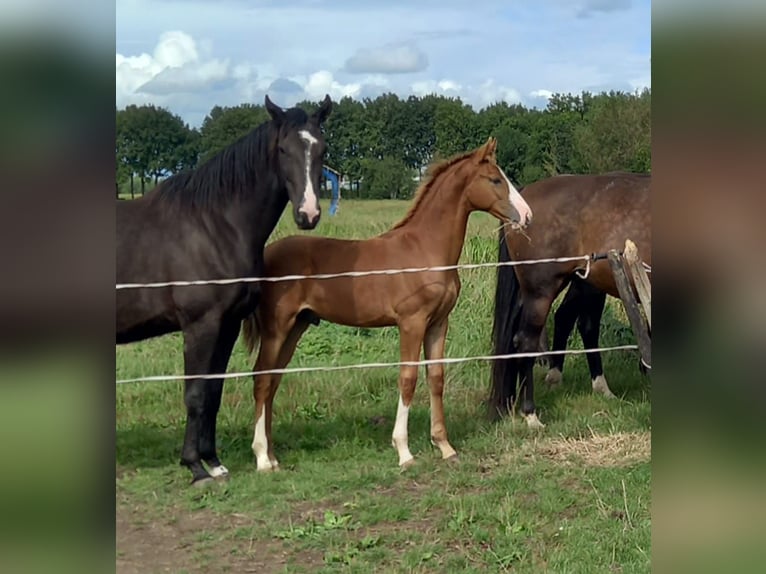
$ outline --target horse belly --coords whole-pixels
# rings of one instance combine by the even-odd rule
[[[381,289],[369,288],[358,280],[349,283],[345,278],[345,285],[339,282],[333,285],[333,280],[328,280],[322,285],[316,283],[309,288],[310,294],[306,299],[309,308],[313,311],[322,319],[330,322],[347,326],[360,327],[382,327],[396,325],[396,317],[391,306],[390,302]]]

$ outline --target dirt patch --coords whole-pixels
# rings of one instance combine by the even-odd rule
[[[622,467],[649,460],[651,456],[651,434],[646,432],[600,434],[592,433],[590,437],[578,438],[558,438],[542,440],[533,444],[534,454],[539,455],[565,465],[573,464],[602,467]]]
[[[282,541],[271,539],[258,539],[233,536],[236,530],[253,526],[253,521],[244,515],[230,515],[223,517],[207,510],[191,511],[183,509],[172,509],[159,518],[152,516],[152,510],[118,505],[116,519],[117,556],[116,561],[116,572],[120,574],[203,572],[214,570],[221,572],[264,573],[281,572],[288,563],[299,565],[312,570],[322,564],[322,554],[309,552],[289,552],[287,547]]]

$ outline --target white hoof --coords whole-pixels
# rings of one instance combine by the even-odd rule
[[[533,413],[525,416],[525,420],[529,429],[538,430],[545,428],[545,426],[539,419],[536,414],[537,413]]]
[[[547,373],[545,378],[545,382],[550,385],[554,386],[560,384],[562,380],[562,372],[556,368],[551,368]]]
[[[215,466],[210,469],[209,474],[214,478],[227,478],[229,474],[228,469],[223,465],[218,465],[220,466]]]
[[[596,378],[592,380],[592,388],[594,392],[600,393],[609,398],[617,398],[610,389],[604,376],[599,374]]]

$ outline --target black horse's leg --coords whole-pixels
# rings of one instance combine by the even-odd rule
[[[228,469],[222,465],[217,455],[216,444],[216,421],[221,402],[223,389],[223,379],[207,379],[206,403],[203,411],[199,447],[201,459],[207,464],[211,475],[215,478],[228,478]],[[240,326],[239,321],[226,320],[221,323],[220,331],[216,344],[210,369],[210,373],[225,373],[234,345],[239,334]]]
[[[187,411],[187,423],[181,457],[181,464],[188,467],[192,474],[192,484],[203,484],[213,479],[202,464],[200,444],[205,416],[205,412],[210,403],[208,396],[209,379],[186,379],[184,400]],[[219,348],[220,324],[220,317],[207,317],[183,329],[185,375],[207,375],[213,372],[214,359]]]
[[[518,332],[516,336],[516,345],[520,353],[536,352],[539,347],[540,335],[541,331],[544,327],[551,303],[557,291],[553,290],[550,296],[542,295],[524,297],[521,320]],[[545,427],[537,417],[534,399],[534,380],[533,376],[534,358],[522,358],[520,362],[519,374],[520,382],[520,393],[524,393],[521,403],[521,412],[525,419],[529,428],[536,429]]]
[[[574,280],[554,315],[553,351],[565,350],[570,335],[573,330],[578,317],[579,308],[582,303],[582,296],[578,285]],[[549,370],[544,380],[551,385],[561,384],[565,355],[561,354],[549,356]]]
[[[583,295],[581,311],[578,323],[578,327],[585,349],[594,349],[598,347],[601,321],[606,299],[606,293],[593,289]],[[586,354],[588,364],[591,376],[593,391],[601,393],[610,398],[614,398],[614,394],[610,390],[603,373],[603,368],[600,354],[597,350]]]

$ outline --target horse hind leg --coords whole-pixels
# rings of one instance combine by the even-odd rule
[[[257,472],[266,472],[278,470],[279,463],[274,455],[271,436],[273,401],[282,377],[280,373],[254,375],[255,420],[252,449],[256,459]],[[305,322],[294,319],[283,325],[276,319],[270,318],[263,322],[269,325],[269,331],[262,333],[258,357],[254,367],[255,371],[285,368],[290,361],[298,342],[309,325]]]
[[[253,390],[255,405],[255,419],[253,435],[253,441],[251,447],[256,460],[256,467],[258,472],[267,472],[272,470],[272,465],[269,455],[269,437],[266,429],[267,425],[267,404],[270,398],[273,379],[278,375],[267,373],[265,374],[254,375],[254,386]],[[261,333],[259,352],[254,368],[255,371],[270,370],[276,368],[284,338],[284,334],[278,330],[275,332]]]
[[[516,345],[519,352],[524,353],[535,353],[539,347],[540,335],[545,323],[553,298],[546,296],[528,300],[524,300],[519,330],[516,336]],[[535,358],[521,358],[520,363],[520,395],[523,391],[523,399],[521,403],[521,413],[530,429],[541,429],[545,426],[538,418],[534,401],[534,383],[533,370]]]
[[[598,349],[601,320],[606,300],[606,294],[600,291],[585,296],[581,314],[578,320],[578,327],[585,349]],[[600,354],[597,350],[586,354],[589,369],[591,376],[592,388],[594,392],[600,393],[609,398],[616,398],[609,387],[605,378]]]
[[[427,369],[427,377],[430,395],[431,419],[431,443],[441,451],[443,460],[456,460],[458,455],[454,448],[450,444],[448,440],[445,422],[443,400],[444,376],[444,364],[428,364]],[[427,360],[443,358],[448,323],[447,319],[430,327],[426,332],[424,342],[424,355]]]
[[[213,477],[224,478],[228,476],[228,469],[220,463],[216,450],[216,420],[222,397],[223,379],[191,379],[186,381],[184,399],[187,411],[187,422],[181,458],[181,464],[188,467],[193,476],[192,485],[202,485],[210,481]],[[206,375],[225,372],[226,367],[239,331],[239,323],[209,318],[184,329],[184,359],[186,375]],[[205,470],[202,461],[207,463],[211,471]]]
[[[579,307],[581,303],[579,290],[577,284],[573,282],[554,315],[553,351],[560,351],[565,350],[569,337],[573,330],[578,317]],[[562,353],[549,356],[549,368],[545,378],[545,382],[553,386],[561,384],[565,357]]]
[[[274,374],[271,380],[271,384],[270,391],[265,404],[265,431],[268,445],[267,452],[268,457],[271,464],[272,471],[277,471],[279,468],[279,463],[274,453],[272,435],[273,402],[282,378],[283,374]],[[288,365],[293,356],[299,341],[309,326],[308,322],[298,320],[292,328],[286,340],[282,346],[277,364],[277,368],[282,369]]]
[[[399,398],[394,429],[392,435],[392,444],[399,455],[399,467],[404,469],[415,461],[408,447],[408,419],[409,409],[413,398],[418,376],[418,366],[405,365],[400,367],[399,384]],[[425,326],[417,323],[399,325],[400,337],[400,351],[401,361],[418,361],[425,330]]]

